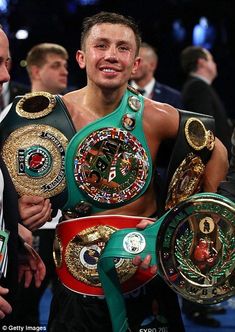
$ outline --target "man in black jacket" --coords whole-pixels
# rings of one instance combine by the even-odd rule
[[[142,93],[143,96],[162,103],[168,103],[173,106],[177,108],[182,108],[181,93],[177,90],[165,84],[161,83],[155,79],[155,74],[157,69],[158,63],[158,56],[157,52],[154,47],[143,41],[140,46],[139,55],[141,59],[137,72],[132,74],[130,84],[132,86]]]
[[[0,318],[1,320],[0,325],[4,325],[12,319],[10,315],[18,282],[18,278],[24,277],[25,281],[25,286],[28,287],[34,276],[36,286],[39,286],[45,274],[45,267],[40,258],[31,251],[27,251],[23,241],[18,236],[18,224],[22,221],[30,228],[41,225],[47,220],[50,219],[51,207],[49,200],[45,200],[39,197],[33,196],[32,197],[24,196],[18,200],[17,194],[2,159],[0,157],[0,229],[2,242],[6,244],[0,250]],[[3,83],[9,81],[10,77],[8,71],[8,63],[10,59],[9,54],[9,44],[7,36],[0,26],[0,93],[1,95]],[[20,252],[20,261],[17,260]]]
[[[230,157],[231,146],[230,139],[232,134],[226,111],[222,102],[212,85],[213,81],[217,76],[217,66],[211,53],[205,48],[197,46],[189,46],[184,49],[181,54],[181,66],[187,77],[182,89],[182,99],[184,107],[189,111],[210,115],[215,118],[215,131],[216,135],[226,147]]]

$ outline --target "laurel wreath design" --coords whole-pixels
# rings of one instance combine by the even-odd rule
[[[222,244],[222,250],[221,259],[219,259],[218,263],[210,269],[210,274],[206,275],[202,274],[199,268],[194,264],[190,258],[190,249],[192,242],[193,236],[193,232],[187,229],[183,235],[178,239],[176,241],[175,251],[175,255],[180,265],[180,271],[187,275],[192,279],[196,279],[199,277],[204,277],[205,279],[209,279],[214,282],[219,278],[223,276],[228,274],[229,271],[235,263],[235,239],[233,236],[233,234],[225,236],[221,229],[219,229],[219,238]]]
[[[178,239],[176,241],[175,251],[175,255],[180,265],[180,268],[182,272],[186,274],[192,279],[196,279],[200,276],[205,277],[201,272],[199,268],[194,264],[190,258],[187,259],[185,258],[190,256],[190,249],[192,242],[193,236],[193,232],[188,229],[186,229],[185,233]]]
[[[221,258],[218,263],[218,264],[213,267],[210,271],[210,273],[213,277],[217,278],[227,274],[234,264],[235,262],[235,239],[233,235],[231,234],[225,236],[221,229],[219,229],[219,238],[222,244],[223,244],[222,249],[222,253]]]

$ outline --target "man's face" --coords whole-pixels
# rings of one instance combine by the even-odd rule
[[[206,50],[207,56],[206,69],[208,73],[208,74],[211,78],[213,80],[216,78],[217,74],[217,66],[212,55],[209,51]]]
[[[40,80],[44,90],[53,94],[58,94],[63,92],[67,87],[68,75],[67,64],[67,60],[56,54],[48,54],[46,57],[46,63],[41,67],[37,67],[36,75],[35,77]]]
[[[0,95],[2,91],[2,87],[3,83],[9,81],[10,78],[8,70],[9,56],[9,43],[7,37],[3,31],[3,30],[0,29]]]
[[[86,68],[88,80],[89,83],[104,88],[114,89],[126,84],[130,77],[132,71],[137,65],[138,60],[136,58],[136,42],[134,32],[128,27],[118,24],[110,24],[106,23],[93,26],[85,42],[85,50],[77,52],[77,60],[81,68]]]

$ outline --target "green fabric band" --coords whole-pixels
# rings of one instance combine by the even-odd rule
[[[235,203],[220,195],[212,193],[202,193],[191,196],[171,209],[153,224],[148,226],[144,230],[134,229],[125,229],[119,230],[112,234],[101,255],[98,262],[98,270],[101,283],[103,287],[113,326],[113,332],[126,332],[128,328],[127,314],[119,280],[115,267],[115,258],[123,258],[132,259],[138,254],[143,260],[149,253],[152,257],[150,266],[158,264],[158,274],[169,284],[172,289],[186,298],[193,301],[206,304],[218,303],[235,294],[235,287],[233,279],[235,264]],[[200,252],[200,245],[201,241],[210,246],[210,251],[206,252],[209,256],[204,261],[200,255],[197,262],[197,254],[205,254],[205,250]]]

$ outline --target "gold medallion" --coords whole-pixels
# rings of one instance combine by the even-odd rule
[[[208,150],[212,151],[214,147],[215,143],[215,137],[212,131],[208,130],[207,133],[207,142],[206,147],[207,145]]]
[[[187,120],[185,126],[185,133],[187,141],[192,148],[198,151],[203,149],[206,146],[207,142],[207,132],[205,127],[203,123],[199,119],[195,118],[192,117]]]
[[[2,157],[7,166],[10,175],[17,191],[20,196],[25,194],[30,195],[38,195],[47,198],[52,197],[62,192],[66,188],[65,175],[65,168],[64,164],[65,160],[65,152],[68,142],[67,138],[58,130],[53,127],[45,125],[37,125],[35,124],[22,127],[17,129],[8,136],[2,147]]]
[[[16,105],[16,113],[20,116],[29,119],[36,119],[41,118],[51,113],[56,104],[56,98],[51,94],[47,92],[42,91],[40,92],[33,92],[25,94],[18,102]]]
[[[65,262],[68,269],[74,278],[88,285],[97,287],[101,287],[99,276],[97,268],[97,263],[101,252],[104,248],[106,243],[110,237],[118,228],[106,225],[98,225],[86,229],[77,234],[74,238],[70,240],[66,248],[65,253]],[[132,260],[117,259],[115,264],[118,271],[119,277],[121,283],[125,281],[131,277],[136,271],[137,267],[132,264]]]
[[[180,202],[184,200],[194,193],[198,192],[201,183],[201,179],[205,168],[205,166],[202,162],[201,158],[197,156],[190,152],[186,157],[181,163],[175,172],[171,180],[168,191],[166,203],[166,210],[173,207]]]

